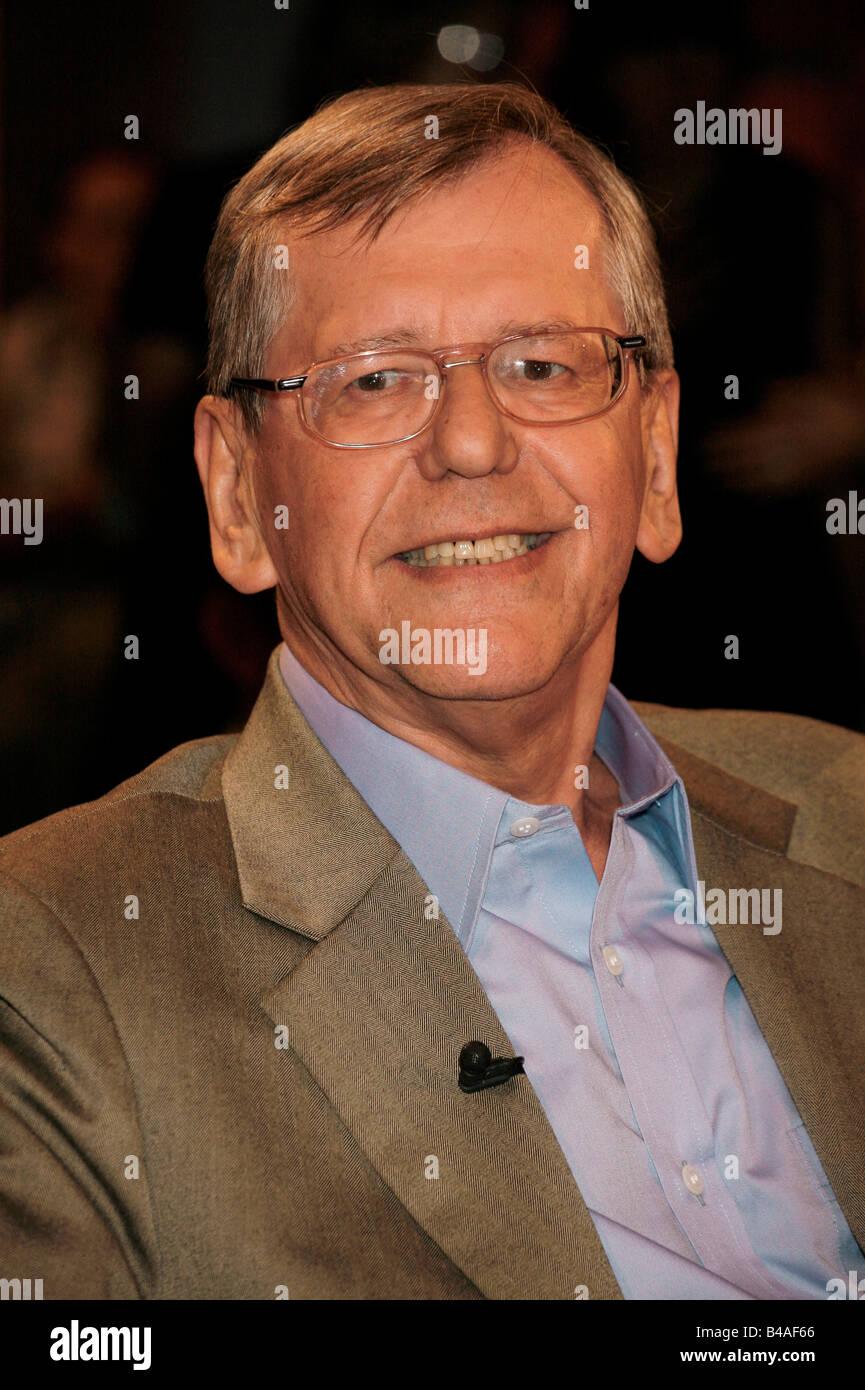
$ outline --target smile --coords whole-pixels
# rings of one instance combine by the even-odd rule
[[[473,541],[469,540],[445,541],[400,553],[397,558],[415,567],[438,567],[497,564],[525,555],[547,541],[552,532],[540,533],[502,534]]]

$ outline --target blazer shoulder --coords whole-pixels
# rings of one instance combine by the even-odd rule
[[[63,809],[0,837],[0,868],[14,876],[18,866],[35,860],[47,865],[55,856],[67,860],[74,845],[79,850],[90,844],[96,849],[101,838],[114,823],[135,821],[137,812],[157,798],[164,797],[202,803],[222,801],[221,771],[226,755],[237,739],[237,734],[223,734],[190,741],[175,747],[136,774],[120,783],[99,798]]]
[[[764,711],[712,709],[682,709],[646,702],[630,702],[635,712],[654,736],[677,745],[715,766],[798,807],[788,853],[791,857],[865,885],[865,734],[804,716]]]

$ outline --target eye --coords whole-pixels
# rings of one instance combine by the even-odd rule
[[[359,390],[365,392],[374,392],[384,390],[397,377],[396,373],[379,370],[359,377],[351,384]]]
[[[536,359],[526,359],[515,365],[523,372],[525,381],[547,381],[568,370],[565,366],[554,362]]]

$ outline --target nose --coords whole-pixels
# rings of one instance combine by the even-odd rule
[[[418,464],[423,475],[431,479],[442,476],[449,471],[465,477],[480,477],[495,471],[507,473],[516,465],[517,449],[506,420],[489,395],[483,376],[481,356],[464,353],[452,362],[443,364],[443,397],[439,412],[430,430],[417,441],[425,446],[418,453]]]

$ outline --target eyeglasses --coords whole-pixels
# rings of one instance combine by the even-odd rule
[[[480,365],[487,390],[496,407],[512,420],[537,426],[564,425],[594,418],[610,409],[627,390],[629,357],[648,348],[643,336],[620,336],[600,327],[504,338],[476,356],[461,356],[459,347],[426,353],[403,349],[368,351],[312,364],[304,375],[273,380],[232,377],[232,388],[279,393],[296,392],[300,424],[309,433],[333,448],[358,449],[385,447],[414,439],[432,424],[441,407],[446,387],[446,372],[457,366]]]

